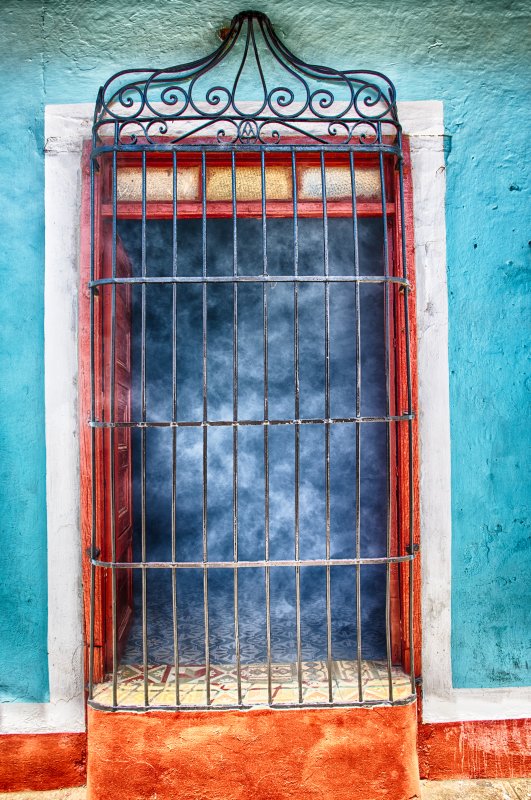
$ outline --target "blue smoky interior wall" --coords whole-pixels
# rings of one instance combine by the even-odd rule
[[[356,416],[356,304],[354,284],[334,283],[329,290],[330,365],[329,370],[330,412],[325,412],[325,284],[305,283],[298,286],[298,417],[309,421],[300,428],[299,484],[295,484],[295,426],[279,422],[295,418],[294,283],[279,281],[268,285],[265,298],[260,283],[239,283],[235,326],[233,288],[229,283],[209,284],[206,289],[207,385],[207,419],[215,423],[207,428],[207,545],[209,561],[233,561],[233,512],[237,519],[238,556],[241,560],[259,561],[265,558],[266,529],[270,559],[288,562],[295,557],[295,529],[302,560],[326,558],[325,424],[317,420],[337,419],[330,432],[330,552],[332,559],[356,558],[356,435],[360,435],[360,553],[363,558],[386,557],[387,479],[386,422],[373,422],[361,426],[343,421]],[[175,477],[172,472],[174,445],[170,426],[133,430],[135,561],[141,560],[143,511],[146,558],[156,562],[172,560],[172,532],[176,560],[198,562],[203,559],[203,331],[201,283],[178,285],[175,296],[175,363],[173,349],[173,285],[153,283],[132,288],[132,322],[133,420],[141,420],[144,395],[146,422],[163,424],[173,418],[181,424],[175,435]],[[360,285],[361,371],[360,414],[376,419],[386,414],[384,291],[382,283]],[[266,661],[266,608],[264,568],[255,567],[239,571],[239,632],[243,662]],[[180,663],[200,663],[204,658],[203,571],[198,568],[179,571],[177,598]],[[306,660],[324,660],[327,652],[326,583],[325,567],[301,568],[302,657]],[[340,565],[331,568],[331,634],[334,659],[356,659],[356,568]],[[296,659],[296,607],[295,570],[284,566],[271,569],[271,632],[273,660],[282,662]],[[210,569],[208,578],[209,644],[212,661],[226,663],[235,657],[232,569]],[[147,605],[149,658],[157,663],[173,662],[172,584],[170,570],[148,572]],[[363,657],[385,659],[385,564],[369,564],[361,570],[361,636]],[[233,219],[209,219],[206,223],[206,275],[211,278],[231,277],[233,270]],[[145,270],[149,278],[162,279],[172,274],[173,222],[150,220],[145,225]],[[294,234],[292,219],[268,219],[266,239],[267,274],[285,279],[293,273]],[[297,226],[298,275],[317,278],[324,273],[324,232],[322,219],[299,219]],[[262,219],[237,219],[237,275],[261,275],[264,260]],[[202,221],[179,219],[176,226],[177,275],[196,279],[202,275]],[[327,220],[327,268],[332,276],[352,274],[354,241],[351,218]],[[383,218],[362,218],[358,224],[359,269],[362,275],[383,276]],[[130,259],[132,276],[142,275],[142,222],[120,221],[117,231]],[[124,660],[142,662],[141,580],[137,572],[135,620]],[[264,398],[267,391],[267,417],[268,509],[266,518],[265,445]],[[237,388],[237,459],[234,454],[232,425],[235,384]],[[267,389],[264,372],[264,300],[267,304]],[[172,528],[172,485],[175,478],[175,524]],[[237,362],[233,359],[234,330],[237,334]],[[234,469],[237,476],[237,506],[233,492]],[[294,498],[297,490],[299,514],[296,523]],[[145,503],[142,494],[142,468],[145,472]],[[146,392],[142,395],[142,363]]]
[[[530,685],[529,628],[531,601],[528,577],[531,558],[526,477],[529,471],[526,414],[528,398],[526,335],[529,240],[528,130],[529,8],[525,0],[469,0],[396,3],[386,0],[370,6],[357,0],[299,0],[295,3],[267,0],[255,5],[269,14],[288,47],[308,61],[381,70],[394,79],[400,100],[442,99],[447,137],[447,236],[452,467],[452,681],[457,688]],[[0,667],[2,697],[7,700],[45,701],[48,697],[45,466],[43,375],[43,280],[44,258],[43,173],[43,114],[45,103],[92,102],[101,83],[114,71],[136,65],[168,65],[197,58],[217,46],[216,29],[242,7],[233,0],[147,0],[111,0],[105,4],[70,0],[6,0],[2,7],[2,73],[3,83],[1,212],[3,224],[0,367],[0,456],[2,487],[0,567],[1,638]]]

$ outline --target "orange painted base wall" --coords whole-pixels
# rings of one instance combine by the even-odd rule
[[[416,749],[416,705],[411,706],[343,709],[296,709],[288,711],[265,710],[202,712],[151,712],[143,714],[89,710],[88,800],[147,800],[156,796],[158,800],[286,800],[401,800],[420,797],[418,764]]]
[[[273,800],[294,797],[295,787],[311,781],[318,772],[317,787],[323,782],[334,789],[333,799],[345,797],[342,781],[366,787],[376,771],[376,798],[389,796],[385,784],[395,788],[398,781],[410,782],[415,779],[394,752],[388,760],[388,714],[398,710],[381,708],[332,711],[280,712],[221,712],[210,715],[184,713],[178,727],[173,714],[149,714],[149,723],[138,715],[91,712],[91,781],[94,798],[112,797],[104,783],[112,774],[123,792],[125,779],[121,766],[127,765],[127,784],[146,781],[138,798],[146,798],[145,786],[153,780],[159,761],[163,761],[160,781],[167,784],[177,774],[182,782],[184,772],[190,797],[202,799],[197,787],[204,787],[202,771],[206,768],[209,791],[218,784],[219,774],[230,773],[231,797],[244,798],[250,775],[258,787],[252,800],[267,797]],[[429,724],[419,722],[417,743],[420,777],[435,780],[470,778],[509,778],[531,776],[531,719]],[[86,734],[0,735],[0,791],[44,790],[83,785],[86,780]],[[407,711],[404,718],[392,717],[392,730],[407,733],[399,754],[410,761],[415,734],[410,728]],[[287,794],[271,792],[276,773],[284,777]],[[335,714],[327,720],[311,717],[303,722],[292,714],[310,715]],[[97,764],[100,755],[116,759],[113,767]],[[212,749],[207,739],[212,731],[218,744]],[[148,764],[134,761],[149,752]],[[233,757],[222,749],[227,745],[233,749]],[[125,737],[122,741],[112,742],[113,735]],[[286,752],[291,752],[291,763],[286,761]],[[222,793],[208,795],[221,800]],[[156,755],[161,746],[166,755]],[[176,746],[175,736],[184,740]]]
[[[61,733],[59,734],[8,734],[0,736],[0,791],[35,790],[47,790],[84,785],[86,773],[86,748],[87,738],[84,733]]]
[[[479,778],[506,778],[531,776],[531,719],[518,719],[514,720],[462,722],[435,724],[420,724],[418,735],[418,752],[421,777],[433,780]]]

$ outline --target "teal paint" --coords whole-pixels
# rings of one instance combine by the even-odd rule
[[[2,223],[0,306],[0,698],[6,701],[48,701],[47,628],[47,584],[43,378],[43,266],[44,226],[42,138],[43,132],[42,27],[38,5],[13,3],[2,8],[1,55],[4,111],[0,122],[0,218]]]
[[[369,6],[359,0],[292,0],[255,3],[269,14],[287,43],[302,58],[343,67],[365,67],[384,71],[395,81],[400,100],[443,99],[450,146],[447,159],[447,247],[450,331],[453,544],[452,549],[452,662],[454,687],[530,686],[531,541],[525,480],[529,470],[524,417],[531,380],[526,381],[525,294],[529,282],[528,169],[526,163],[529,53],[526,34],[529,12],[526,0],[485,0],[382,2]],[[3,154],[1,188],[4,212],[4,286],[0,298],[4,329],[0,362],[2,390],[0,431],[3,481],[3,545],[0,557],[4,575],[0,598],[3,617],[1,670],[8,698],[46,699],[46,573],[42,367],[43,204],[42,125],[43,103],[93,102],[99,85],[115,70],[135,65],[165,65],[196,58],[217,46],[215,28],[243,7],[232,0],[110,0],[106,3],[55,0],[18,2],[3,3],[4,108],[16,110],[16,131],[9,133],[13,118],[5,113],[1,123]]]

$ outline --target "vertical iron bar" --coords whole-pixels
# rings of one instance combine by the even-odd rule
[[[146,535],[146,428],[141,428],[141,545],[142,567],[141,575],[142,581],[142,632],[143,654],[144,696],[145,707],[149,705],[149,695],[148,672],[149,667],[148,648],[147,615],[147,571],[146,562],[147,558]],[[146,422],[146,283],[143,281],[141,289],[141,421]],[[141,265],[142,277],[146,277],[147,273],[146,252],[146,152],[142,151],[142,210],[141,233]]]
[[[116,559],[116,531],[115,508],[115,450],[114,431],[112,427],[109,434],[110,442],[110,505],[111,527],[111,560],[113,565],[111,569],[112,629],[112,661],[113,665],[112,684],[113,706],[117,706],[118,635],[117,628],[117,580],[115,563]],[[112,205],[113,209],[112,226],[112,242],[111,271],[112,277],[111,316],[110,376],[109,399],[111,424],[115,421],[115,358],[116,336],[116,284],[117,238],[117,152],[114,148],[112,167]],[[117,135],[116,131],[115,136],[115,146]]]
[[[90,557],[91,561],[90,584],[90,613],[89,622],[90,628],[89,651],[89,666],[88,697],[90,701],[93,697],[94,669],[95,604],[96,568],[93,562],[96,545],[96,501],[97,497],[96,488],[96,429],[91,425],[91,544]],[[91,407],[90,416],[92,422],[96,419],[95,354],[95,329],[94,288],[90,289],[90,345]],[[90,281],[94,280],[95,265],[94,261],[95,245],[95,212],[94,208],[95,198],[95,169],[94,160],[90,158],[90,190],[91,194],[90,213]]]
[[[268,287],[264,281],[262,289],[263,293],[263,339],[264,361],[264,486],[264,509],[265,559],[268,563],[270,556],[269,515],[269,461],[268,416],[269,412],[268,403]],[[272,704],[271,633],[270,596],[270,568],[266,563],[265,571],[266,615],[267,676],[268,690],[268,703]],[[261,158],[262,227],[263,277],[268,275],[267,245],[266,190],[265,154],[263,148],[260,152]]]
[[[326,517],[326,560],[329,561],[331,548],[330,537],[330,403],[330,310],[329,283],[325,281],[324,290],[325,314],[325,487]],[[328,681],[328,695],[329,703],[333,702],[332,645],[331,594],[331,580],[330,563],[326,564],[326,607],[327,629],[327,659]],[[328,241],[327,195],[324,151],[320,150],[320,157],[323,209],[323,247],[324,274],[327,278],[329,274]]]
[[[207,536],[208,520],[207,496],[208,460],[208,428],[206,424],[208,417],[207,382],[207,284],[203,281],[202,290],[202,377],[203,413],[203,481],[202,508],[203,571],[203,590],[205,641],[206,705],[210,706],[210,667],[209,634],[208,581],[208,540]],[[207,275],[207,218],[206,195],[206,154],[204,148],[201,152],[202,204],[202,274],[205,279]]]
[[[121,573],[117,571],[122,559],[117,509],[120,480],[115,454],[117,417],[121,416],[115,383],[120,381],[119,352],[120,339],[122,251],[118,236],[117,158],[124,146],[120,138],[122,117],[114,115],[114,141],[110,165],[103,163],[111,179],[112,225],[110,294],[90,286],[91,439],[92,495],[90,600],[89,699],[93,696],[95,668],[96,594],[101,581],[111,595],[111,636],[107,636],[106,667],[112,638],[112,706],[118,707],[120,681]],[[383,315],[385,387],[386,427],[386,544],[385,625],[389,700],[393,703],[393,613],[396,599],[390,595],[396,570],[409,580],[408,612],[411,691],[415,691],[414,635],[414,559],[403,569],[390,563],[398,540],[398,555],[409,538],[408,551],[414,556],[414,430],[412,418],[413,393],[409,322],[409,286],[403,286],[407,385],[407,412],[398,406],[393,423],[390,412],[403,401],[398,364],[400,351],[395,338],[402,301],[390,280],[399,271],[407,281],[404,172],[401,129],[397,127],[396,167],[399,184],[393,179],[389,197],[399,203],[400,224],[396,229],[393,214],[387,209],[386,182],[390,175],[382,129],[389,121],[382,119],[375,121],[381,195],[384,270]],[[147,426],[147,292],[147,228],[147,152],[167,150],[169,146],[148,138],[145,144],[133,138],[126,148],[141,154],[141,389],[141,564],[141,611],[144,705],[149,706],[148,576],[153,565],[147,556]],[[332,625],[331,566],[336,564],[331,551],[331,438],[334,422],[353,422],[331,419],[331,314],[336,312],[331,300],[327,203],[326,154],[339,148],[325,144],[318,149],[310,144],[315,154],[319,153],[322,190],[324,297],[324,339],[324,419],[304,421],[324,424],[325,490],[325,548],[328,704],[333,704],[336,691]],[[268,275],[267,206],[266,151],[272,148],[257,144],[260,134],[245,136],[245,126],[238,130],[238,142],[260,152],[263,269],[247,279],[262,282],[263,339],[263,422],[264,467],[264,559],[268,702],[272,704],[271,570],[281,563],[272,558],[270,531],[270,481],[269,426],[283,420],[269,420],[269,281],[277,278]],[[202,420],[191,425],[202,425],[202,561],[195,565],[202,570],[206,684],[206,706],[211,706],[211,687],[209,637],[208,462],[208,425],[231,425],[230,419],[208,422],[208,272],[206,171],[209,146],[184,143],[184,149],[201,151],[202,240]],[[298,704],[303,703],[301,623],[301,564],[300,525],[301,439],[299,293],[299,242],[296,146],[280,147],[291,154],[293,193],[293,275],[286,278],[293,283],[294,419],[283,422],[294,424],[294,530]],[[363,702],[361,558],[362,396],[361,308],[359,234],[356,193],[355,150],[366,149],[362,139],[348,151],[351,177],[355,289],[356,426],[355,464],[356,642],[359,702]],[[173,636],[176,706],[180,705],[178,588],[177,563],[178,373],[178,289],[177,228],[178,194],[178,148],[170,146],[173,161],[172,326],[172,413],[171,564],[155,564],[171,568]],[[233,561],[216,563],[233,570],[235,650],[239,706],[242,702],[239,608],[239,566],[251,564],[239,561],[238,475],[239,419],[238,243],[237,146],[231,147],[233,240],[233,411],[232,418],[233,472]],[[109,109],[98,95],[90,169],[91,282],[109,273],[109,247],[101,262],[96,248],[99,240],[97,161],[103,142],[97,138],[98,125],[107,122]],[[245,12],[233,29],[233,44],[246,21],[245,51],[236,78],[237,83],[252,45],[261,81],[265,80],[254,35],[255,22],[263,30],[267,46],[274,56],[285,54],[279,41],[266,35],[269,22],[256,18],[256,12]],[[391,452],[406,456],[398,417],[408,415],[408,501],[396,489],[392,469],[404,463],[391,464]],[[101,525],[106,523],[110,566],[100,579],[95,554]],[[100,445],[104,461],[102,479],[108,478],[109,489],[98,486]],[[219,50],[206,66],[216,66],[233,45]],[[287,68],[305,72],[303,63],[287,58]],[[103,425],[109,424],[109,433],[96,433],[100,408]],[[101,354],[97,348],[95,327],[101,328]],[[102,498],[106,500],[104,518],[99,520]],[[249,123],[252,132],[259,124],[258,119]],[[395,233],[401,236],[400,244],[391,238]],[[395,517],[400,525],[395,540]],[[408,515],[402,505],[409,502]],[[349,275],[339,280],[349,283]]]
[[[238,419],[238,284],[234,280],[233,287],[233,422],[236,423]],[[239,559],[238,537],[238,426],[234,423],[233,428],[233,557],[235,564]],[[238,570],[235,566],[233,573],[235,658],[237,674],[237,690],[238,704],[242,704],[241,664],[239,625],[239,593]],[[237,278],[238,270],[237,215],[236,178],[236,165],[235,152],[232,150],[231,159],[233,229],[233,276]]]
[[[357,559],[361,558],[361,518],[360,514],[361,492],[361,424],[357,424],[355,428],[356,432],[356,448],[355,453],[356,461],[355,494],[356,509],[355,514],[355,555]],[[362,702],[363,696],[362,668],[361,593],[361,566],[358,562],[356,566],[356,638],[358,685],[359,702]],[[361,353],[360,286],[357,280],[355,286],[356,345],[356,417],[361,417]],[[349,162],[351,179],[353,228],[354,250],[354,266],[355,276],[359,277],[360,271],[356,187],[354,156],[352,149],[349,153]]]
[[[300,422],[299,343],[298,290],[298,284],[295,280],[294,285],[294,384],[295,444],[295,471],[294,480],[295,484],[294,509],[295,533],[295,560],[300,560]],[[298,701],[301,705],[303,701],[302,678],[301,612],[300,577],[300,568],[298,564],[295,568],[296,609],[297,680],[298,686]],[[298,276],[299,245],[298,240],[298,209],[296,163],[296,153],[294,147],[291,153],[293,204],[293,252],[294,276]]]
[[[413,516],[414,502],[413,430],[413,422],[410,418],[408,422],[408,496],[409,552],[414,554],[414,520]],[[408,564],[408,588],[409,592],[408,613],[409,642],[410,652],[410,676],[412,693],[416,692],[415,677],[414,624],[414,560]],[[407,413],[411,416],[413,409],[410,345],[409,316],[409,286],[404,285],[404,319],[405,335],[407,398]],[[403,155],[398,158],[399,186],[400,224],[402,266],[402,277],[406,280],[408,275],[407,264],[406,231],[405,205],[403,179]],[[398,140],[400,151],[402,155],[402,137],[399,131]],[[403,413],[401,408],[398,413]]]
[[[384,325],[385,359],[386,399],[386,417],[390,416],[390,362],[391,354],[390,331],[389,265],[389,258],[387,220],[386,193],[385,172],[383,154],[380,150],[379,155],[379,165],[381,192],[383,237],[384,275],[386,280],[384,284]],[[386,636],[386,653],[389,693],[389,700],[393,702],[391,635],[391,613],[390,590],[391,564],[387,560],[386,567],[386,589],[385,612]],[[391,471],[390,422],[386,421],[386,448],[387,452],[386,489],[387,502],[386,507],[386,558],[389,559],[391,555]],[[378,123],[378,140],[381,141],[381,123]]]
[[[172,421],[177,422],[177,285],[173,282],[172,287]],[[174,566],[171,573],[172,581],[172,608],[173,630],[174,663],[175,677],[175,694],[176,706],[180,705],[179,655],[178,638],[178,613],[177,596],[176,569]],[[176,483],[177,461],[177,427],[172,427],[172,497],[171,504],[172,508],[171,541],[172,562],[176,562]],[[177,154],[174,149],[172,156],[173,197],[172,220],[172,276],[177,277]]]

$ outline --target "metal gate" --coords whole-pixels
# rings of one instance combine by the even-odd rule
[[[414,540],[413,421],[408,305],[410,283],[406,255],[402,138],[392,82],[379,73],[336,70],[304,63],[287,49],[264,14],[245,11],[234,18],[219,48],[206,58],[164,70],[134,70],[117,73],[99,91],[95,110],[91,154],[90,402],[92,539],[89,553],[91,584],[89,662],[89,704],[107,708],[240,708],[262,702],[270,706],[363,705],[410,702],[416,691],[413,651],[413,586]],[[146,291],[156,284],[171,296],[171,368],[168,418],[151,419],[146,402]],[[171,446],[169,558],[150,558],[150,524],[146,521],[147,437],[151,429],[169,429]],[[230,383],[232,414],[213,418],[209,405],[209,292],[221,284],[230,287],[232,326]],[[201,557],[179,559],[179,430],[196,429],[201,440]],[[215,428],[231,430],[231,558],[209,558],[209,449]],[[183,420],[178,413],[178,309],[184,287],[199,286],[197,326],[200,331],[201,409],[197,415]],[[201,574],[203,695],[200,701],[187,699],[181,665],[178,600],[180,576],[188,569]],[[248,694],[241,648],[241,575],[246,569],[263,576],[265,643],[262,700]],[[242,503],[239,456],[244,428],[261,430],[262,557],[243,559],[240,546]],[[323,488],[322,556],[305,557],[301,550],[301,434],[312,426],[324,436],[319,466]],[[293,430],[293,463],[290,484],[293,526],[290,557],[276,558],[270,543],[272,436],[276,428]],[[381,554],[366,555],[362,543],[363,470],[362,437],[369,426],[385,432],[383,521]],[[366,667],[361,620],[363,574],[376,566],[385,602],[384,637],[385,697],[366,696],[363,674]],[[165,665],[173,676],[170,695],[150,695],[150,617],[148,611],[148,582],[161,574],[170,575],[173,660]],[[233,699],[218,702],[212,688],[213,598],[208,596],[213,573],[220,570],[232,583],[231,626],[235,683]],[[272,576],[290,569],[294,582],[294,692],[291,699],[277,689],[271,605]],[[334,430],[344,427],[352,431],[352,553],[336,558],[331,534],[334,509],[331,469]],[[259,292],[261,414],[244,417],[240,410],[242,294],[252,284]],[[379,412],[364,409],[362,380],[364,292],[366,287],[381,287],[383,354],[379,364],[385,401]],[[334,286],[351,287],[353,374],[350,413],[334,414],[333,395]],[[309,694],[305,685],[303,571],[323,571],[323,681],[321,695]],[[281,284],[289,288],[289,340],[284,343],[292,366],[289,415],[271,413],[272,290]],[[333,636],[335,598],[332,586],[337,569],[352,577],[355,687],[349,696],[338,681]],[[301,332],[301,306],[307,286],[321,287],[314,334],[321,341],[323,374],[315,379],[323,400],[321,414],[307,414],[301,406],[301,355],[310,327]],[[140,620],[142,702],[131,703],[121,692],[126,641],[135,612]],[[212,274],[209,269],[208,226],[211,219],[226,220],[232,264],[228,274]],[[149,274],[146,234],[151,219],[165,219],[171,232],[166,268],[156,275]],[[191,272],[179,248],[179,226],[187,219],[200,227],[200,269]],[[242,273],[238,259],[243,219],[251,219],[261,247],[256,269]],[[301,266],[301,229],[319,225],[319,273]],[[360,229],[368,218],[378,227],[377,269],[369,270],[360,254]],[[120,228],[123,219],[137,221],[139,236],[136,273],[121,245]],[[281,251],[291,267],[278,270],[269,263],[278,225],[289,226],[289,252]],[[331,266],[333,239],[346,231],[334,221],[349,225],[350,258]],[[136,557],[133,548],[132,451],[137,451],[140,508],[133,509],[139,533]],[[133,414],[131,336],[138,335],[138,415]],[[406,688],[397,693],[396,665],[407,671]],[[139,602],[134,612],[133,588],[138,587]],[[135,292],[139,311],[134,317],[132,296]]]

